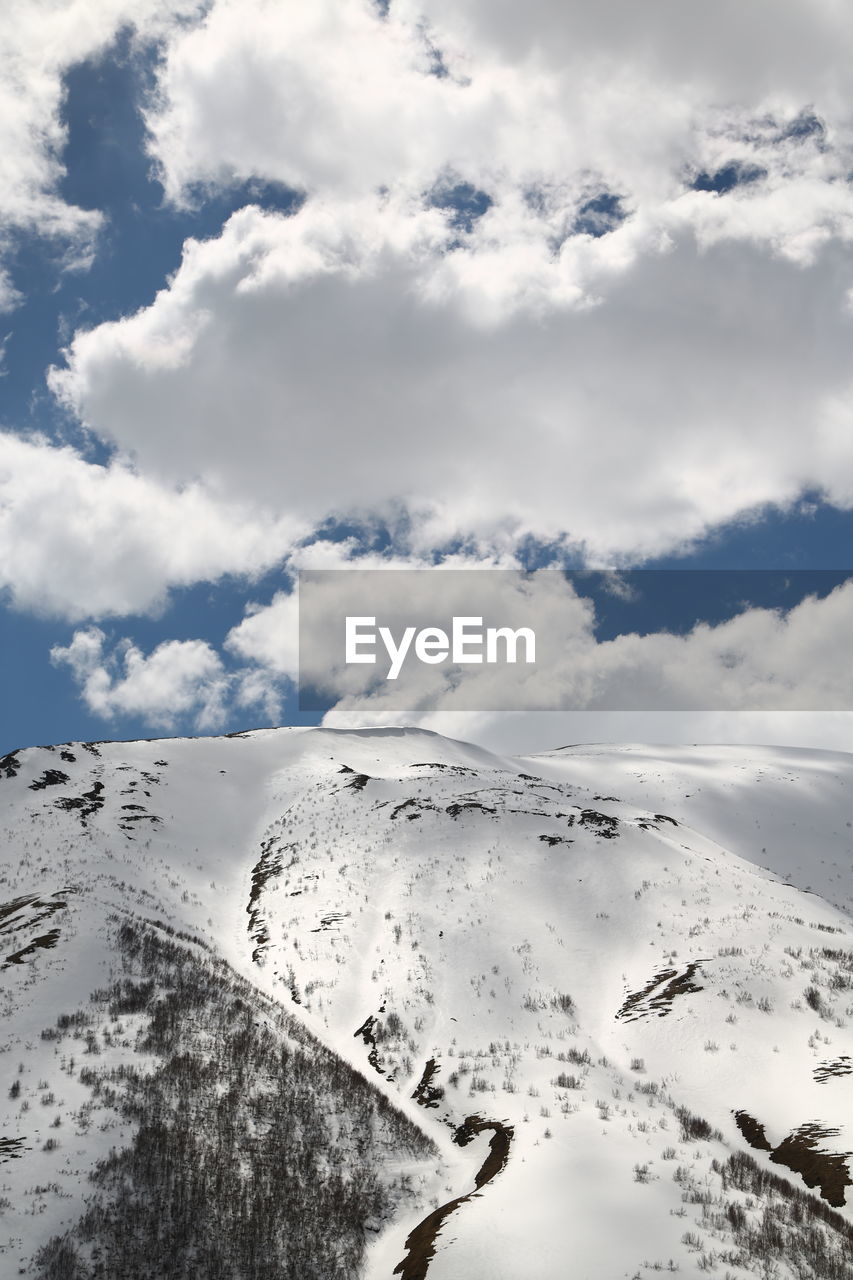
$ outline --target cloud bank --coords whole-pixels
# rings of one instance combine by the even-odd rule
[[[172,207],[201,208],[212,193],[247,188],[258,195],[208,238],[186,241],[181,265],[139,312],[72,332],[49,377],[56,399],[112,456],[105,464],[41,438],[0,435],[0,583],[16,606],[81,621],[161,609],[173,587],[295,564],[329,521],[386,523],[400,564],[421,565],[462,553],[474,564],[513,564],[530,537],[593,564],[633,564],[690,546],[724,524],[795,506],[806,492],[842,509],[853,508],[853,380],[848,369],[853,300],[853,84],[849,76],[853,28],[835,0],[690,7],[668,0],[647,11],[622,0],[599,6],[536,0],[523,11],[506,0],[320,0],[310,5],[268,0],[20,1],[4,26],[0,91],[0,307],[20,303],[23,283],[3,268],[21,234],[53,238],[71,266],[90,262],[110,210],[77,210],[62,197],[65,72],[105,52],[126,25],[155,57],[153,90],[143,102],[150,162]],[[805,685],[825,702],[835,696],[816,679],[822,651],[808,619],[830,625],[816,605],[796,620],[734,619],[730,634],[594,648],[585,678],[613,689],[651,689],[662,663],[671,683],[712,682],[737,696],[752,679],[748,646],[772,655],[802,688],[802,653],[817,665]],[[291,642],[276,637],[294,608],[284,593],[231,632],[225,653],[278,680],[292,670]],[[130,708],[155,655],[107,658],[105,649],[90,670],[67,658],[93,708]],[[160,653],[150,671],[186,670],[187,689],[222,677],[209,655],[180,648]],[[288,215],[264,205],[273,189],[293,200]],[[743,654],[734,668],[721,663],[715,644]],[[209,715],[189,693],[193,716]]]

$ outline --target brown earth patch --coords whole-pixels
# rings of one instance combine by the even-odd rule
[[[454,1134],[454,1140],[458,1145],[465,1146],[481,1133],[489,1129],[493,1131],[488,1154],[474,1177],[475,1190],[452,1200],[430,1213],[408,1236],[406,1242],[407,1255],[394,1269],[394,1275],[400,1275],[403,1280],[425,1280],[431,1260],[435,1257],[436,1240],[446,1219],[462,1205],[473,1198],[504,1169],[508,1160],[514,1129],[502,1122],[485,1120],[476,1115],[467,1118]]]

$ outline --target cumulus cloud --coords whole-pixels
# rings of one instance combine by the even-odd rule
[[[809,596],[788,611],[749,607],[719,624],[696,623],[686,634],[627,632],[607,641],[597,638],[595,608],[560,572],[544,571],[534,574],[452,570],[364,573],[357,570],[310,577],[301,583],[301,678],[307,687],[321,689],[334,704],[330,722],[371,722],[467,711],[602,711],[659,713],[708,711],[799,712],[853,710],[853,677],[849,668],[848,640],[853,623],[853,580],[845,583],[823,598]],[[345,664],[342,639],[345,616],[374,616],[399,641],[406,627],[442,626],[448,633],[452,616],[480,616],[484,626],[528,627],[536,633],[536,664],[454,666],[450,661],[430,666],[409,658],[397,680],[385,680],[389,662],[379,641],[376,664]],[[240,657],[292,676],[298,622],[296,597],[279,595],[268,608],[258,609],[230,634],[227,644]]]
[[[514,269],[487,248],[447,252],[447,226],[436,209],[412,210],[389,198],[378,204],[309,202],[292,218],[250,207],[232,216],[219,238],[188,244],[182,266],[153,304],[134,315],[76,335],[51,385],[90,427],[166,483],[182,484],[201,476],[212,490],[236,501],[262,501],[316,524],[329,515],[409,515],[410,549],[419,552],[457,537],[479,539],[483,547],[509,546],[525,534],[580,544],[600,559],[637,559],[683,546],[712,527],[766,503],[789,504],[808,486],[842,506],[853,501],[853,457],[848,430],[851,396],[846,272],[830,251],[807,270],[729,242],[702,250],[682,236],[665,251],[633,256],[631,270],[615,270],[609,256],[631,241],[630,223],[590,243],[574,276],[559,262],[541,260],[544,297],[553,272],[560,292],[582,276],[585,290],[604,289],[601,305],[578,308],[533,305],[528,270],[521,304],[497,321],[482,318]]]
[[[87,462],[69,447],[57,448],[40,439],[26,440],[0,432],[0,589],[7,589],[15,606],[71,619],[149,612],[162,606],[168,589],[230,574],[252,574],[275,563],[285,554],[300,530],[294,521],[265,515],[262,510],[219,501],[197,483],[178,488],[164,486],[116,462],[106,467]]]
[[[853,108],[842,56],[852,38],[836,6],[792,1],[742,12],[727,3],[695,16],[702,38],[671,3],[643,19],[621,2],[599,12],[540,1],[532,24],[501,4],[395,1],[384,15],[373,2],[214,0],[199,11],[150,0],[139,23],[161,41],[156,90],[146,108],[151,154],[171,201],[201,200],[210,188],[259,178],[299,189],[306,199],[294,217],[244,207],[209,241],[187,241],[181,266],[149,307],[75,335],[50,384],[67,407],[153,481],[172,489],[198,483],[219,501],[289,513],[304,525],[367,515],[395,522],[403,549],[419,556],[461,538],[487,555],[529,536],[582,548],[594,560],[626,563],[687,546],[711,528],[768,504],[788,505],[809,487],[841,507],[853,503],[847,247],[853,234]],[[101,34],[125,11],[113,0]]]
[[[219,655],[205,640],[165,641],[147,655],[126,638],[109,647],[107,635],[98,627],[75,631],[69,646],[55,646],[51,651],[52,663],[69,667],[88,710],[106,719],[132,715],[157,728],[169,730],[186,723],[203,732],[221,728],[231,707],[261,709],[274,719],[280,710],[277,690],[267,674],[254,668],[228,673]]]
[[[164,642],[147,657],[129,641],[122,641],[113,652],[105,652],[106,634],[98,628],[76,631],[68,647],[54,647],[51,651],[52,662],[70,667],[88,709],[97,715],[110,719],[118,714],[140,716],[150,724],[171,729],[180,718],[191,716],[199,729],[210,729],[222,724],[225,684],[221,660],[208,643],[198,640]]]
[[[320,0],[309,7],[258,0],[215,0],[201,22],[177,31],[166,43],[156,99],[148,113],[153,148],[170,198],[180,200],[194,188],[261,177],[325,196],[358,197],[383,187],[421,197],[456,178],[481,188],[499,209],[489,220],[493,237],[505,249],[566,240],[585,201],[609,187],[643,221],[666,225],[672,204],[697,174],[731,164],[760,172],[764,196],[814,178],[813,190],[798,189],[788,226],[770,225],[762,238],[759,218],[746,215],[752,231],[741,228],[741,192],[726,200],[702,198],[677,213],[701,221],[713,204],[716,224],[730,223],[729,231],[792,247],[797,219],[826,220],[841,234],[851,206],[843,196],[849,159],[851,100],[844,53],[853,43],[840,9],[797,0],[742,8],[723,3],[695,13],[670,2],[647,14],[624,2],[589,8],[543,0],[522,17],[501,3],[395,0],[383,18],[373,1]]]
[[[131,29],[144,39],[157,40],[203,8],[198,0],[18,0],[4,8],[0,45],[0,252],[11,246],[12,236],[21,231],[55,238],[62,244],[68,265],[86,263],[92,252],[92,241],[102,224],[102,212],[73,206],[61,196],[60,183],[65,171],[62,156],[68,130],[62,114],[65,94],[63,78],[70,67],[104,53],[121,29]],[[0,310],[13,306],[20,296],[7,275],[0,270]]]
[[[623,634],[606,641],[597,639],[595,607],[562,574],[548,570],[529,575],[452,569],[407,571],[402,592],[396,571],[382,571],[391,584],[392,611],[379,618],[399,637],[404,625],[427,626],[445,621],[436,612],[437,601],[451,615],[482,614],[488,624],[535,629],[537,660],[535,667],[425,665],[410,661],[398,682],[386,682],[384,665],[343,667],[336,637],[344,613],[362,614],[366,578],[356,570],[343,585],[315,580],[303,588],[320,593],[313,603],[314,626],[299,636],[298,595],[279,593],[268,606],[251,605],[243,622],[229,632],[224,648],[239,664],[231,670],[207,641],[165,641],[147,656],[128,638],[112,644],[98,627],[78,630],[69,645],[52,650],[52,661],[70,667],[88,709],[106,718],[133,714],[160,728],[189,723],[200,729],[217,729],[235,712],[248,711],[273,723],[281,715],[283,691],[292,689],[298,670],[298,643],[306,644],[301,675],[316,673],[331,705],[323,723],[335,726],[413,723],[509,749],[584,739],[775,741],[821,742],[821,725],[830,736],[823,742],[853,747],[853,681],[849,669],[847,638],[853,625],[853,582],[844,583],[824,598],[808,597],[788,611],[748,607],[719,625],[697,624],[688,633]],[[347,560],[337,547],[328,543],[316,559],[327,564]]]
[[[74,335],[50,383],[62,403],[117,454],[108,466],[95,466],[70,450],[0,435],[0,581],[17,605],[80,619],[157,609],[170,586],[310,560],[298,545],[328,518],[386,520],[396,533],[397,567],[433,564],[434,552],[464,544],[470,564],[511,564],[529,534],[602,563],[631,563],[688,545],[718,525],[813,490],[838,507],[853,506],[850,243],[853,238],[853,92],[848,74],[853,28],[834,0],[692,7],[666,0],[650,9],[622,0],[603,6],[535,0],[523,10],[505,0],[393,0],[386,13],[370,0],[142,0],[21,0],[4,26],[0,221],[66,238],[71,259],[86,260],[101,214],[70,208],[61,197],[63,72],[104,49],[125,22],[161,48],[154,95],[145,105],[151,159],[173,204],[202,202],[209,190],[256,179],[298,189],[304,200],[292,217],[246,206],[207,241],[187,241],[181,265],[146,308]],[[566,595],[541,606],[570,639],[571,665],[551,670],[534,705],[556,696],[593,707],[651,697],[679,707],[687,693],[775,705],[781,688],[833,706],[837,629],[848,625],[846,595],[783,618],[753,611],[719,629],[598,644]],[[282,592],[231,632],[225,651],[247,665],[238,676],[210,648],[112,649],[85,630],[60,654],[90,697],[112,715],[173,678],[190,699],[186,715],[216,718],[222,705],[277,708],[277,681],[295,673],[295,598]],[[344,688],[337,716],[383,716],[381,701]],[[453,716],[453,692],[425,692],[422,716]],[[356,549],[321,545],[313,563],[347,562]],[[755,654],[776,663],[777,685],[764,687]],[[15,305],[17,283],[0,273],[0,305]]]
[[[394,9],[412,19],[423,13],[446,37],[489,50],[513,62],[533,61],[571,72],[590,59],[595,66],[606,62],[618,68],[632,68],[672,87],[693,85],[696,92],[715,100],[747,99],[787,88],[795,96],[813,99],[827,96],[836,102],[850,91],[842,66],[853,41],[842,7],[830,0],[784,0],[756,0],[746,9],[734,0],[722,0],[713,6],[687,7],[675,0],[662,0],[647,12],[626,0],[612,0],[592,7],[579,0],[533,0],[522,10],[510,0],[394,0]]]

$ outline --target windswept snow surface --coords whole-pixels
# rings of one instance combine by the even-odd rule
[[[372,1224],[365,1275],[372,1280],[426,1276],[433,1280],[531,1280],[564,1275],[593,1280],[716,1269],[721,1276],[849,1276],[817,1260],[817,1238],[774,1241],[765,1211],[784,1202],[721,1175],[733,1153],[746,1152],[765,1169],[852,1221],[847,1170],[853,1168],[853,923],[853,756],[769,748],[575,747],[517,760],[420,730],[279,729],[232,736],[31,748],[0,760],[0,829],[5,852],[0,895],[0,976],[6,1032],[0,1063],[0,1266],[36,1276],[35,1251],[79,1219],[95,1162],[133,1139],[133,1127],[117,1118],[81,1131],[72,1118],[90,1095],[80,1075],[86,1041],[68,1067],[69,1044],[41,1037],[116,975],[108,921],[131,914],[194,935],[363,1074],[436,1142],[440,1157],[410,1164],[414,1188],[390,1223]],[[495,1128],[459,1144],[460,1126],[471,1115],[501,1128],[504,1158],[481,1184]],[[425,1257],[412,1261],[406,1239],[430,1214],[464,1197],[442,1221]],[[830,1221],[816,1222],[829,1257],[851,1249]],[[107,1043],[98,1055],[135,1054]]]

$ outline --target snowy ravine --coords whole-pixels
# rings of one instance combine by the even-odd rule
[[[87,1277],[295,1277],[430,1280],[630,1280],[662,1273],[853,1280],[853,756],[771,748],[572,747],[529,758],[507,758],[421,730],[277,729],[223,737],[36,747],[0,758],[0,979],[4,1028],[0,1059],[0,1273],[68,1280]]]

